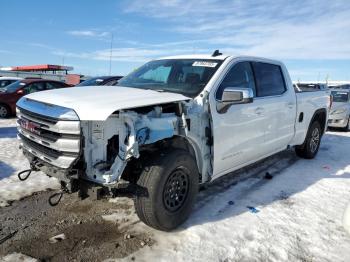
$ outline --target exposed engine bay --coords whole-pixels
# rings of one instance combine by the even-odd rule
[[[207,107],[200,106],[194,101],[188,102],[179,102],[167,104],[120,111],[113,114],[104,121],[82,121],[81,126],[83,137],[83,147],[82,154],[86,163],[85,170],[85,179],[92,181],[99,184],[108,185],[113,184],[119,181],[128,163],[133,159],[138,159],[143,152],[147,152],[148,149],[161,141],[176,138],[190,144],[199,169],[201,174],[203,174],[202,180],[207,181],[212,170],[210,158],[211,142],[210,131],[210,120]],[[202,111],[207,108],[206,112]]]

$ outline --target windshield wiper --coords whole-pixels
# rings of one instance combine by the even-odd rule
[[[161,89],[154,89],[148,88],[145,90],[149,90],[159,92],[165,92],[165,90]]]

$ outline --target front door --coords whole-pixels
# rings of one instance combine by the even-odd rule
[[[232,65],[232,66],[214,94],[210,96],[210,102],[213,125],[213,135],[214,139],[213,150],[214,159],[213,164],[213,177],[215,178],[236,169],[240,168],[241,166],[258,158],[263,154],[262,147],[264,139],[265,116],[261,109],[262,105],[262,101],[253,101],[252,103],[240,104],[233,104],[224,112],[218,112],[217,106],[222,96],[223,91],[228,87],[239,88],[251,88],[256,94],[255,83],[250,62],[239,62]]]

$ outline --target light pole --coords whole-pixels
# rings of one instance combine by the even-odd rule
[[[109,75],[111,75],[112,65],[113,48],[113,40],[114,36],[112,32],[111,34],[111,38],[110,51],[109,67]]]

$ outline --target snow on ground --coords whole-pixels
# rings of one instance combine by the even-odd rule
[[[17,261],[26,262],[37,262],[38,260],[22,254],[18,253],[12,253],[14,254],[10,254],[2,258],[1,259],[2,262],[19,262]]]
[[[348,232],[350,235],[350,201],[344,213],[343,220],[343,225],[344,227]]]
[[[54,178],[50,178],[42,173],[33,173],[30,178],[22,182],[17,178],[17,172],[29,168],[29,163],[18,148],[19,144],[16,137],[16,119],[0,119],[0,207],[7,205],[9,201],[17,200],[26,196],[28,196],[35,192],[50,188],[55,189],[59,188],[59,182]]]
[[[329,132],[324,138],[318,156],[313,160],[299,160],[278,174],[271,180],[249,179],[220,192],[209,201],[196,209],[186,224],[179,231],[170,233],[154,232],[158,244],[152,247],[147,247],[128,257],[124,260],[150,261],[182,261],[350,261],[350,235],[346,233],[342,224],[343,213],[350,198],[350,133],[336,132]],[[251,212],[246,206],[255,207],[258,213]]]
[[[347,220],[344,214],[346,207],[350,200],[350,133],[340,132],[328,132],[323,139],[319,154],[314,160],[306,160],[289,157],[289,161],[282,157],[278,163],[267,168],[275,176],[269,181],[255,175],[236,184],[231,179],[225,180],[201,192],[194,211],[190,218],[179,230],[169,233],[160,232],[149,228],[140,223],[135,224],[135,230],[147,230],[153,233],[158,244],[151,247],[145,247],[123,260],[150,261],[208,261],[350,261],[350,235],[344,230],[343,221]],[[18,149],[14,119],[0,121],[0,206],[9,201],[19,199],[36,191],[58,187],[57,180],[39,173],[24,182],[19,182],[16,175],[17,171],[28,167],[27,162]],[[103,217],[108,221],[123,220],[123,215],[119,213]],[[136,222],[132,214],[124,214],[132,223]]]

